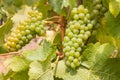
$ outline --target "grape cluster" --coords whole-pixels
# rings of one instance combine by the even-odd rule
[[[102,0],[94,0],[93,4],[94,8],[92,14],[91,12],[91,17],[92,17],[94,21],[94,26],[95,24],[96,28],[100,26],[100,20],[104,15],[107,10],[103,5],[102,2]]]
[[[42,13],[41,13],[36,10],[29,12],[28,15],[29,16],[28,19],[25,20],[20,23],[16,28],[12,29],[11,33],[8,38],[7,38],[5,43],[4,46],[6,48],[10,51],[16,51],[22,48],[25,44],[29,43],[29,41],[37,35],[41,36],[45,34],[45,30],[44,26],[45,24],[43,20],[42,22]]]
[[[77,8],[73,8],[73,10],[71,12],[72,19],[67,25],[67,27],[65,33],[64,41],[63,43],[64,47],[63,51],[65,54],[65,62],[67,66],[73,69],[77,68],[80,64],[80,55],[82,48],[84,45],[86,41],[91,34],[91,30],[93,27],[92,21],[91,21],[89,12],[87,11],[89,10],[83,7],[85,6],[81,5]]]

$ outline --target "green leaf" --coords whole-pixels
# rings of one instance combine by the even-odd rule
[[[82,65],[87,68],[89,69],[90,68],[93,66],[96,59],[94,58],[97,56],[95,56],[97,52],[97,50],[100,46],[100,43],[96,43],[95,45],[91,44],[90,43],[87,47],[83,52],[81,65]]]
[[[110,0],[109,5],[109,10],[114,17],[117,17],[120,11],[120,6],[119,5],[120,3],[115,0]]]
[[[56,13],[60,14],[62,10],[62,4],[63,0],[50,0],[50,3],[53,8],[53,9]]]
[[[94,66],[97,68],[104,63],[108,58],[109,60],[110,54],[111,56],[114,52],[115,47],[112,45],[107,43],[102,45],[99,45],[98,43],[94,45],[89,45],[88,48],[85,49],[82,56],[82,60],[81,65],[85,66],[86,68],[90,68],[89,69],[94,67]],[[97,65],[98,67],[96,67]]]
[[[120,59],[118,59],[112,58],[114,59],[110,59],[106,60],[104,64],[100,65],[98,66],[100,67],[96,66],[96,68],[95,72],[92,73],[95,74],[99,76],[100,78],[100,80],[119,80],[120,78],[120,67],[119,69],[120,65],[119,66],[120,62]],[[97,69],[97,67],[98,67],[98,68]]]
[[[92,3],[93,5],[93,0],[83,0],[83,5],[89,9],[91,12],[93,10],[93,6]]]
[[[53,42],[54,45],[56,45],[59,51],[62,51],[62,32],[57,32]]]
[[[53,74],[52,70],[48,70],[43,74],[45,75],[41,75],[39,78],[39,80],[54,80]]]
[[[46,0],[39,0],[36,5],[37,9],[41,12],[43,13],[43,18],[47,18],[50,10],[52,9],[50,5],[48,4],[46,4]]]
[[[4,80],[4,76],[3,73],[0,73],[0,80]]]
[[[99,77],[93,74],[91,74],[91,71],[87,69],[83,68],[82,67],[76,70],[77,71],[73,71],[71,70],[70,72],[65,69],[67,69],[65,64],[63,60],[61,61],[59,61],[57,66],[56,75],[55,76],[59,78],[62,78],[64,80],[100,80]]]
[[[106,24],[104,29],[107,31],[104,31],[108,33],[107,34],[111,35],[116,38],[120,38],[120,31],[119,33],[120,30],[120,26],[119,28],[120,22],[119,18],[120,20],[120,15],[117,16],[117,18],[113,18],[115,17],[109,13],[108,12],[105,16],[106,20]]]
[[[3,53],[7,53],[8,51],[2,46],[0,46],[0,54]]]
[[[24,70],[26,71],[23,71],[15,73],[13,74],[15,75],[11,76],[11,80],[28,80],[29,78],[28,74],[28,70]]]
[[[69,7],[70,5],[71,9],[77,6],[77,0],[63,0],[62,4],[62,8],[67,7]]]
[[[15,72],[18,72],[23,71],[27,69],[28,69],[29,65],[30,62],[24,58],[17,56],[12,58],[10,63],[8,67],[10,69]]]
[[[3,5],[3,8],[7,11],[10,16],[13,15],[16,11],[17,13],[17,10],[21,8],[21,6],[25,5],[34,6],[35,3],[39,1],[37,0],[4,0],[2,1]]]
[[[29,77],[29,80],[55,80],[53,78],[53,74],[49,68],[50,68],[50,64],[49,61],[42,62],[36,61],[32,62],[30,65],[30,69],[28,73]],[[48,66],[46,66],[47,63]]]
[[[3,45],[4,41],[5,35],[9,33],[11,29],[13,24],[11,19],[10,18],[1,26],[0,27],[0,45]]]
[[[54,56],[55,58],[56,53],[55,55],[56,49],[50,42],[46,41],[45,42],[44,40],[43,45],[40,46],[35,50],[34,51],[32,50],[25,51],[21,54],[29,60],[33,60],[31,61],[36,60],[44,61],[51,55],[52,56],[51,60]]]

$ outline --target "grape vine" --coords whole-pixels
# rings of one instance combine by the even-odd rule
[[[120,80],[120,75],[118,74],[120,71],[119,66],[120,68],[120,58],[119,60],[120,54],[120,25],[120,2],[117,0],[0,0],[0,58],[0,80],[109,80],[107,79],[116,80]]]

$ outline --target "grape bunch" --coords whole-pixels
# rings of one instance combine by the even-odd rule
[[[16,28],[12,29],[11,33],[6,40],[4,46],[6,48],[10,51],[16,51],[20,49],[24,46],[25,46],[25,44],[29,43],[29,41],[37,35],[41,36],[45,34],[46,31],[45,30],[44,24],[45,25],[44,21],[42,21],[42,13],[41,13],[36,10],[32,10],[34,11],[28,12],[28,17],[29,15],[28,19],[25,20],[21,22],[20,23]]]
[[[85,6],[81,5],[77,8],[73,8],[73,10],[71,12],[72,20],[67,24],[67,28],[66,28],[64,40],[63,45],[64,46],[63,51],[65,54],[65,62],[66,66],[67,66],[73,69],[77,68],[80,64],[80,55],[82,48],[84,45],[86,41],[91,34],[91,31],[93,27],[92,20],[91,22],[90,15],[88,9],[87,9],[83,7]]]
[[[94,0],[93,4],[94,8],[92,14],[91,12],[91,16],[94,20],[94,24],[96,27],[96,28],[100,26],[100,20],[104,15],[107,10],[103,5],[102,2],[102,0]]]

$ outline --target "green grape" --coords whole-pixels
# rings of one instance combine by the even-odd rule
[[[86,32],[84,30],[80,30],[80,34],[84,34]]]
[[[80,28],[80,30],[84,30],[85,29],[85,25],[81,25]]]
[[[77,40],[74,36],[71,40],[72,42],[76,42]]]
[[[27,34],[30,34],[32,32],[29,30],[25,30],[26,35]]]
[[[92,31],[93,26],[92,22],[91,17],[87,8],[83,8],[85,7],[82,5],[81,5],[77,8],[73,8],[72,13],[71,11],[72,16],[71,14],[72,19],[71,17],[72,20],[67,24],[67,27],[65,31],[65,34],[63,46],[64,46],[63,51],[65,54],[65,60],[66,66],[67,66],[73,69],[77,68],[80,64],[79,64],[81,59],[80,58],[80,54],[85,43],[85,42],[91,34],[91,29]]]
[[[85,15],[84,13],[79,13],[79,15],[78,15],[80,19],[84,19]]]
[[[76,67],[74,63],[73,62],[70,64],[71,68],[75,69]]]
[[[72,32],[69,32],[68,35],[68,37],[72,38],[74,35]]]
[[[73,63],[77,66],[79,66],[79,61],[76,57],[73,61]]]
[[[72,50],[69,52],[71,57],[72,56],[76,53],[74,52],[76,51]]]
[[[75,28],[74,25],[70,25],[70,30],[73,30]]]
[[[68,59],[71,63],[74,59],[74,57],[73,56],[69,56]]]
[[[78,49],[79,45],[78,43],[74,43],[73,45],[76,49],[77,47]]]
[[[95,7],[95,9],[100,10],[102,8],[102,4],[97,4]]]
[[[36,27],[35,30],[37,33],[40,33],[41,29],[40,27]]]
[[[93,11],[93,15],[99,15],[99,11],[95,9]]]
[[[13,47],[17,46],[16,45],[16,43],[15,42],[11,42],[10,46]]]
[[[87,25],[88,29],[92,29],[93,28],[93,24],[90,23]]]
[[[78,38],[83,39],[84,37],[84,35],[83,34],[80,34],[79,33]]]
[[[70,46],[66,46],[66,51],[70,51]]]
[[[74,34],[78,34],[79,32],[79,30],[78,29],[74,29],[73,32]]]
[[[71,62],[67,60],[66,63],[67,66],[71,66]]]
[[[70,54],[71,53],[67,52],[66,51],[65,56],[69,56]]]
[[[28,18],[25,20],[19,23],[19,25],[12,29],[10,34],[8,38],[7,40],[6,38],[5,45],[4,44],[5,48],[6,48],[10,51],[15,51],[20,49],[28,43],[29,43],[31,39],[35,37],[36,35],[40,35],[40,36],[45,34],[45,29],[44,25],[45,27],[45,23],[46,22],[42,21],[42,13],[39,12],[35,10],[28,12]]]
[[[77,8],[73,8],[72,12],[71,10],[72,15],[77,14],[78,11]]]
[[[81,13],[85,12],[84,11],[84,6],[82,5],[81,4],[78,8],[78,12]]]
[[[75,14],[73,18],[76,20],[80,19],[79,18],[79,15],[76,14],[76,16]]]
[[[89,12],[88,9],[84,9],[84,13],[87,14]]]
[[[74,23],[74,29],[79,29],[80,27],[80,26],[79,22],[75,22],[77,23]]]
[[[24,42],[21,40],[20,39],[19,44],[22,46],[24,46]]]
[[[67,28],[65,34],[66,32],[66,35],[70,34],[68,33],[72,31],[68,28],[68,30]]]
[[[80,57],[80,53],[79,52],[75,52],[74,57],[78,57],[76,58]]]
[[[83,40],[87,40],[89,36],[86,34],[84,34]]]
[[[85,34],[89,36],[91,35],[91,32],[90,31],[86,31]]]
[[[32,34],[28,34],[27,37],[28,40],[31,40],[33,38]]]
[[[87,19],[90,19],[90,14],[87,13],[86,16]]]
[[[75,50],[78,52],[80,52],[82,50],[81,47],[79,47]]]
[[[95,6],[91,14],[93,14],[92,18],[93,18],[92,24],[95,26],[98,24],[96,23],[101,23],[100,20],[103,16],[104,18],[104,15],[107,10],[103,5],[102,2],[102,0],[94,0],[93,5]]]
[[[67,42],[71,39],[67,36],[65,36],[64,39],[65,42]]]
[[[81,38],[78,38],[77,41],[78,44],[82,44],[82,42],[83,42]]]
[[[21,45],[17,44],[16,47],[17,50],[21,49]]]

